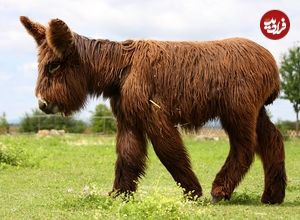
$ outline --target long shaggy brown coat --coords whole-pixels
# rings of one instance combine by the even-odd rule
[[[273,57],[265,48],[247,39],[235,38],[217,41],[195,42],[180,42],[141,40],[118,42],[106,40],[92,40],[72,32],[64,22],[58,19],[51,20],[47,27],[31,21],[24,16],[20,20],[38,44],[39,73],[36,90],[40,108],[47,113],[61,112],[69,114],[83,107],[88,95],[95,96],[102,95],[111,99],[111,105],[118,122],[117,143],[117,158],[113,193],[128,193],[136,190],[138,179],[144,174],[147,154],[146,139],[149,138],[158,157],[173,177],[184,189],[185,193],[195,197],[202,196],[201,186],[192,170],[189,158],[175,125],[180,124],[189,129],[197,129],[210,119],[219,118],[230,139],[230,151],[225,163],[213,182],[211,193],[215,202],[230,198],[234,190],[248,170],[256,153],[261,157],[265,173],[265,188],[262,198],[263,203],[282,203],[285,194],[286,178],[284,163],[284,149],[281,135],[269,119],[264,106],[270,104],[279,94],[279,76],[277,67]]]

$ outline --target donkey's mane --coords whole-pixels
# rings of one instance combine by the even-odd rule
[[[103,71],[107,74],[111,74],[116,71],[122,69],[131,64],[132,55],[135,48],[136,48],[137,42],[132,40],[121,42],[117,42],[108,40],[96,39],[90,39],[86,37],[74,34],[75,40],[75,44],[80,57],[83,62],[92,64],[92,66],[96,72],[103,72]]]

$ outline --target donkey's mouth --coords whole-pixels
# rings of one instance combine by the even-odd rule
[[[64,107],[64,105],[60,105],[60,104],[54,102],[50,102],[44,99],[39,95],[37,98],[38,98],[38,105],[40,110],[47,114],[55,114],[59,113],[63,116],[69,116],[73,114],[73,111],[69,109]]]

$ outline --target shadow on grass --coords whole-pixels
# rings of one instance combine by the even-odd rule
[[[227,205],[225,206],[236,205],[255,206],[266,206],[272,207],[276,206],[289,207],[295,207],[300,206],[300,198],[296,200],[292,201],[288,201],[284,202],[281,204],[263,204],[261,201],[261,196],[259,195],[254,194],[250,193],[234,193],[232,197],[229,201],[222,201],[216,204],[217,205]]]
[[[261,206],[262,204],[260,201],[260,196],[256,195],[257,194],[247,193],[233,193],[233,194],[230,200],[228,201],[223,201],[220,203],[218,204],[223,205],[239,205],[256,206]]]

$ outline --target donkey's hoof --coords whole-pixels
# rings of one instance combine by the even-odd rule
[[[214,204],[220,202],[222,200],[223,200],[224,197],[222,196],[212,196],[212,203]]]
[[[120,195],[120,191],[118,190],[113,190],[109,192],[108,191],[108,196],[113,197],[111,198],[115,198],[119,196]]]
[[[212,203],[216,203],[219,202],[224,199],[225,200],[229,200],[231,195],[232,194],[227,193],[224,189],[224,187],[220,186],[218,186],[213,188],[211,193],[212,197]]]
[[[271,195],[270,195],[266,193],[264,193],[261,199],[261,202],[265,204],[279,204],[283,203],[284,199],[284,192],[283,194]]]
[[[222,186],[217,186],[213,187],[213,188],[211,192],[212,200],[215,201],[214,203],[221,201],[224,198],[225,194],[225,193]]]

